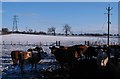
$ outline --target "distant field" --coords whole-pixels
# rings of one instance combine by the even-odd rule
[[[52,44],[56,42],[56,41],[60,41],[62,45],[71,45],[80,44],[84,44],[85,41],[91,41],[89,42],[93,43],[97,41],[98,43],[105,44],[107,43],[107,38],[105,37],[100,37],[86,36],[66,36],[68,37],[64,36],[56,36],[42,35],[36,35],[22,34],[9,34],[7,35],[0,35],[1,39],[2,37],[2,41],[1,43],[9,44],[13,43],[11,44],[39,44],[37,45],[44,44]],[[114,37],[110,38],[110,43],[118,43],[118,38],[112,38]]]

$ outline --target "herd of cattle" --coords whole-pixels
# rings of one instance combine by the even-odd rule
[[[70,68],[69,69],[73,67],[76,62],[78,62],[83,59],[96,59],[98,64],[101,68],[101,66],[106,66],[108,62],[110,57],[110,53],[114,53],[114,55],[117,59],[119,55],[117,54],[120,54],[120,47],[119,45],[109,46],[110,47],[104,46],[93,46],[79,45],[76,45],[72,46],[56,46],[58,47],[54,46],[48,48],[51,50],[51,54],[55,54],[54,55],[56,59],[59,63],[61,67],[61,69],[65,70],[66,68]],[[38,62],[41,60],[41,54],[44,54],[44,52],[42,48],[43,47],[34,47],[36,48],[31,49],[33,48],[28,49],[25,53],[25,51],[18,51],[16,50],[11,52],[11,56],[13,63],[13,65],[19,65],[21,69],[22,74],[24,72],[23,69],[24,71],[24,66],[27,62],[27,64],[31,64],[33,69],[35,67],[36,70]]]
[[[33,49],[31,48],[26,51],[23,51],[15,50],[11,52],[11,57],[13,62],[13,66],[19,65],[21,70],[21,73],[23,73],[23,69],[25,64],[31,64],[32,66],[32,70],[35,66],[35,70],[36,68],[38,63],[41,59],[41,54],[44,53],[42,48],[41,47],[37,47]]]

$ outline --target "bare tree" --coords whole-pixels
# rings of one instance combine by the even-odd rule
[[[55,37],[56,33],[56,28],[54,27],[50,27],[52,28],[48,28],[48,33],[53,33]]]
[[[69,31],[72,35],[71,28],[68,24],[65,24],[63,28],[63,32],[64,30],[66,37],[68,34]]]
[[[29,33],[32,33],[33,31],[33,29],[29,29]]]

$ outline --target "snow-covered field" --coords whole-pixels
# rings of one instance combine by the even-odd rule
[[[47,52],[47,56],[45,56],[45,60],[44,58],[41,62],[44,62],[44,64],[40,64],[39,66],[39,70],[47,68],[46,69],[52,68],[54,70],[55,66],[57,68],[59,68],[59,65],[55,63],[48,63],[48,62],[52,62],[56,62],[54,57],[55,56],[51,55],[49,47],[51,45],[55,45],[56,41],[60,41],[60,44],[65,46],[72,45],[84,44],[85,41],[90,41],[90,43],[93,43],[97,41],[100,44],[106,44],[107,42],[107,38],[103,37],[94,37],[78,36],[57,36],[41,35],[36,35],[20,34],[10,34],[8,35],[0,35],[0,50],[1,48],[0,55],[0,72],[5,70],[7,69],[6,73],[4,72],[3,71],[4,76],[6,76],[5,74],[9,75],[9,76],[11,75],[9,71],[11,71],[11,70],[16,72],[16,74],[14,73],[15,74],[11,73],[15,76],[19,74],[17,73],[16,69],[19,70],[20,70],[19,67],[13,68],[12,68],[11,64],[12,64],[11,60],[10,53],[12,50],[20,50],[27,51],[28,48],[31,48],[37,46],[35,45],[39,45],[42,46],[44,51]],[[110,38],[110,42],[115,43],[115,44],[118,43],[118,38]],[[28,66],[25,68],[29,70],[31,68]],[[47,61],[47,63],[46,65],[45,63],[46,63]],[[1,65],[2,63],[2,67]],[[7,74],[8,73],[10,74]]]
[[[66,36],[68,37],[64,36],[56,36],[42,35],[35,35],[21,34],[10,34],[8,35],[2,35],[2,41],[4,41],[4,43],[11,44],[11,43],[16,44],[39,44],[37,45],[42,44],[52,44],[56,42],[56,41],[60,41],[62,43],[60,44],[67,45],[80,44],[84,44],[85,41],[95,42],[96,41],[102,43],[106,43],[107,42],[107,38],[103,37],[96,37],[88,36],[90,37],[84,36]],[[116,38],[110,38],[110,42],[118,43],[118,39]]]

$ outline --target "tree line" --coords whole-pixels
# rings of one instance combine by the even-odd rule
[[[57,36],[55,35],[60,35],[71,36],[69,35],[74,36],[106,36],[109,34],[105,33],[102,34],[98,33],[87,33],[81,34],[83,33],[79,34],[74,34],[71,29],[71,28],[72,27],[67,24],[64,25],[62,31],[63,29],[63,33],[58,33],[56,32],[56,28],[52,26],[53,27],[48,28],[47,32],[39,31],[40,32],[34,31],[31,29],[30,29],[27,31],[11,31],[7,28],[2,28],[1,34],[9,34],[13,33],[26,34],[36,34],[40,35],[38,34],[47,35],[52,35]],[[119,34],[110,34],[110,36],[119,36]]]

